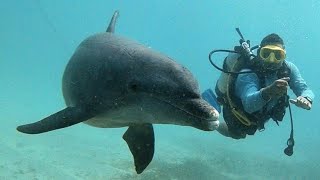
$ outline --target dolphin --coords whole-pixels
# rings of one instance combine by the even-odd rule
[[[70,59],[65,69],[62,81],[63,96],[66,104],[66,108],[34,123],[18,126],[16,130],[28,134],[37,134],[67,127],[82,122],[88,125],[101,128],[114,128],[129,127],[123,136],[134,158],[135,169],[138,174],[142,173],[152,160],[154,153],[154,135],[153,124],[170,124],[184,126],[190,126],[205,131],[212,131],[217,129],[219,124],[218,119],[219,113],[201,97],[198,83],[189,70],[165,55],[126,38],[115,35],[115,24],[120,12],[116,11],[112,17],[106,32],[94,34],[81,42]]]

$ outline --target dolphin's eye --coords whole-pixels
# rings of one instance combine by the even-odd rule
[[[136,84],[132,84],[131,86],[130,84],[130,89],[135,92],[137,91],[137,85]]]
[[[183,98],[198,98],[201,96],[197,93],[193,92],[183,92],[185,93],[181,93],[180,96]]]

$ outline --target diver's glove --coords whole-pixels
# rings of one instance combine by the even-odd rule
[[[274,98],[276,98],[281,97],[281,96],[286,94],[287,93],[287,89],[289,85],[288,82],[290,79],[289,77],[286,77],[276,80],[270,85],[260,90],[262,97],[265,101],[268,101]]]
[[[308,110],[310,110],[312,106],[312,101],[309,97],[309,99],[306,97],[301,96],[297,97],[297,99],[290,99],[290,103],[294,104],[298,107]]]

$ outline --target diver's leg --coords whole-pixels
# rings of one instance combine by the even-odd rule
[[[221,135],[228,137],[230,137],[230,134],[228,130],[228,126],[227,126],[226,122],[223,121],[219,123],[219,126],[217,130]]]
[[[229,108],[223,108],[223,113],[222,111],[223,116],[223,120],[220,120],[220,123],[218,128],[217,131],[221,134],[226,137],[229,137],[235,139],[244,139],[246,136],[246,131],[245,133],[241,127],[241,124],[238,123],[240,123],[239,120],[235,119],[234,115],[233,114]]]
[[[217,130],[220,134],[226,137],[229,137],[235,139],[244,139],[246,137],[246,133],[234,133],[230,132],[226,123],[226,122],[223,121],[219,123],[219,126]]]

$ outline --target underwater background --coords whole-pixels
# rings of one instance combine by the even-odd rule
[[[319,80],[319,71],[320,13],[320,0],[271,0],[267,1],[251,0],[236,1],[232,0],[213,1],[209,0],[196,1],[170,0],[142,0],[128,1],[96,0],[92,1],[80,0],[75,1],[55,0],[0,0],[0,115],[1,119],[0,132],[0,179],[70,179],[175,179],[320,179],[320,173],[320,129],[319,114],[320,109],[318,97],[320,85]],[[316,95],[311,112],[292,106],[293,112],[295,145],[293,156],[289,157],[283,153],[290,131],[289,112],[279,127],[272,121],[266,123],[266,130],[242,140],[235,140],[223,137],[216,132],[206,132],[190,127],[167,125],[155,125],[155,154],[152,162],[141,175],[137,175],[134,169],[132,156],[122,136],[127,128],[109,129],[94,128],[83,124],[79,124],[65,129],[32,136],[16,132],[16,126],[39,120],[65,107],[61,89],[61,80],[64,69],[74,50],[82,40],[92,34],[105,31],[114,10],[120,10],[120,15],[116,28],[116,34],[138,41],[171,57],[191,71],[198,81],[202,92],[208,88],[213,88],[220,72],[213,68],[208,61],[208,53],[213,49],[231,49],[239,43],[239,37],[234,28],[239,27],[245,38],[250,39],[252,45],[258,44],[265,35],[276,32],[284,39],[287,52],[287,59],[298,66],[304,78]],[[223,55],[214,57],[222,65]]]

